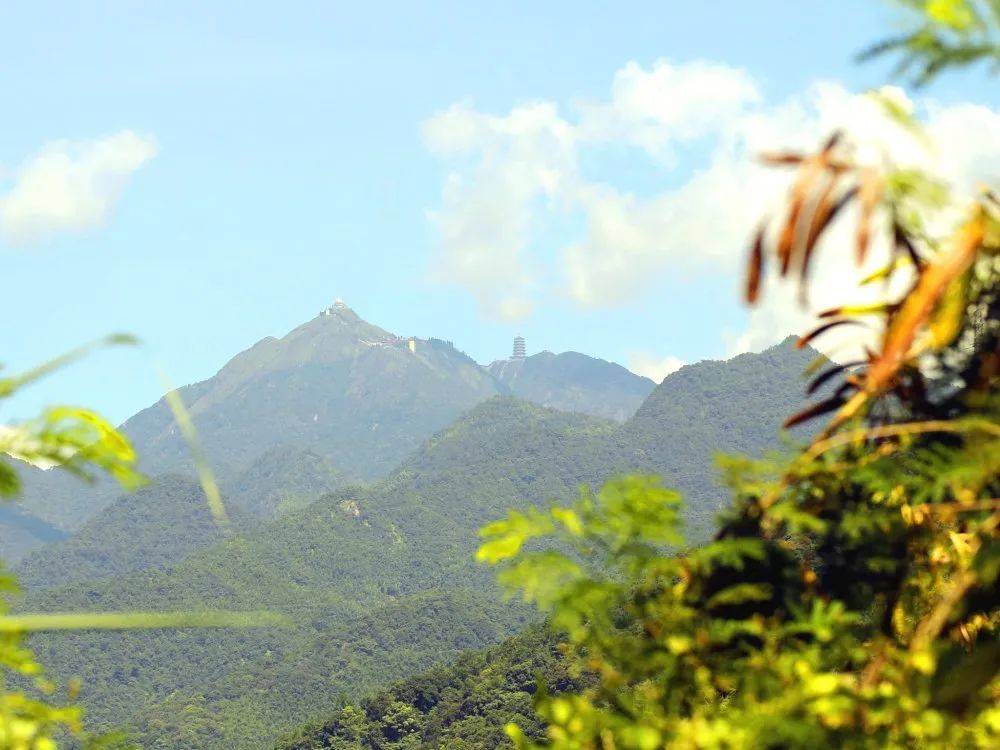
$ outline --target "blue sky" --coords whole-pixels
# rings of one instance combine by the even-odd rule
[[[627,364],[638,355],[687,361],[725,356],[748,321],[733,292],[733,275],[706,269],[676,272],[659,264],[626,299],[584,305],[562,290],[560,248],[574,242],[584,222],[576,209],[533,212],[526,253],[537,260],[531,313],[514,320],[484,308],[474,288],[441,269],[441,213],[466,211],[462,195],[450,205],[441,193],[449,174],[489,181],[482,150],[455,159],[429,144],[427,124],[454,106],[501,117],[528,103],[547,103],[582,129],[579,102],[608,102],[615,76],[631,62],[647,73],[661,61],[682,71],[696,60],[725,67],[753,80],[757,107],[776,106],[825,78],[857,92],[885,81],[885,65],[856,66],[852,55],[886,29],[887,5],[877,0],[605,3],[478,3],[176,2],[17,3],[0,8],[0,93],[6,114],[0,146],[0,197],[17,189],[27,163],[53,149],[76,155],[130,130],[134,162],[120,184],[97,186],[111,195],[94,215],[26,240],[11,230],[0,242],[4,320],[0,361],[15,371],[110,331],[130,330],[145,342],[139,350],[102,352],[18,396],[0,419],[25,416],[45,402],[83,402],[120,420],[155,401],[162,390],[155,363],[178,385],[209,377],[233,355],[266,335],[282,335],[340,296],[370,321],[400,334],[445,337],[483,363],[507,354],[514,333],[526,335],[529,349],[578,350]],[[715,147],[694,136],[681,137],[662,160],[608,135],[573,157],[591,187],[610,182],[642,199],[691,179]],[[925,94],[944,104],[984,101],[985,79],[975,72],[950,77]]]

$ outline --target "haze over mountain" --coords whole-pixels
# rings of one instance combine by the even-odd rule
[[[622,425],[589,416],[556,411],[508,397],[491,398],[430,438],[386,478],[366,488],[343,488],[247,534],[224,539],[169,567],[30,594],[23,607],[32,610],[110,609],[271,608],[291,615],[297,627],[284,631],[226,631],[51,635],[32,639],[54,674],[85,676],[84,701],[96,726],[130,725],[148,747],[264,748],[281,732],[324,713],[335,693],[368,689],[447,658],[496,593],[491,572],[471,564],[478,526],[511,508],[572,496],[580,483],[598,484],[610,474],[635,469],[657,472],[688,496],[691,539],[702,538],[725,495],[712,481],[711,457],[717,451],[772,448],[781,419],[801,404],[801,369],[813,354],[796,350],[787,343],[764,353],[686,367],[657,387],[634,417]],[[360,645],[359,617],[398,617],[403,610],[420,619],[430,597],[439,597],[437,638],[411,636],[383,639],[374,653]],[[494,614],[492,633],[471,639],[478,644],[500,637],[523,621],[520,612],[503,608]],[[685,414],[682,405],[701,405]]]
[[[622,422],[630,417],[654,388],[656,384],[648,378],[633,373],[620,365],[575,352],[557,354],[546,351],[523,358],[515,357],[490,363],[489,369],[496,379],[505,386],[510,394],[541,405],[568,411],[575,411],[604,417]]]
[[[3,559],[9,564],[16,563],[33,550],[64,539],[68,536],[67,532],[40,518],[18,505],[0,505],[0,548]]]
[[[575,353],[556,355],[547,352],[519,361],[501,361],[484,368],[446,341],[397,336],[359,318],[347,305],[339,301],[280,339],[268,337],[232,358],[214,377],[179,389],[215,471],[252,513],[266,517],[316,497],[316,492],[292,485],[304,481],[302,473],[340,474],[340,482],[370,481],[383,477],[422,442],[474,405],[496,395],[513,394],[543,405],[623,420],[633,413],[654,384],[618,365]],[[73,530],[120,495],[117,487],[106,481],[87,487],[58,471],[25,470],[22,507],[36,518],[61,529]],[[167,472],[193,476],[189,449],[177,429],[167,403],[163,399],[125,421],[122,429],[134,442],[144,471],[153,477]],[[260,492],[257,480],[241,485],[241,476],[279,472],[290,482],[286,487],[274,487],[275,497],[250,500],[246,491]],[[311,454],[312,468],[288,465],[287,453]],[[33,537],[17,545],[24,550],[45,542]],[[288,490],[299,499],[283,502],[277,496]],[[273,465],[275,461],[287,463],[282,470]],[[0,549],[6,538],[0,526]]]

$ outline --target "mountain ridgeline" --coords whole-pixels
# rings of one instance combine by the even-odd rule
[[[214,377],[179,389],[212,465],[235,502],[257,516],[270,517],[318,495],[305,486],[291,487],[292,497],[261,498],[255,481],[244,479],[256,472],[284,474],[291,481],[300,468],[323,474],[322,489],[328,489],[327,477],[339,475],[339,483],[370,482],[385,476],[424,441],[475,405],[497,395],[515,395],[554,408],[625,420],[653,388],[653,382],[614,364],[575,353],[556,355],[545,352],[502,368],[502,362],[483,368],[447,341],[397,336],[362,320],[354,311],[339,301],[282,338],[266,338],[231,359]],[[108,481],[88,487],[58,472],[25,469],[22,507],[34,518],[58,529],[75,530],[119,495],[118,489]],[[127,420],[122,427],[139,452],[142,469],[152,477],[168,473],[194,476],[190,453],[164,399]],[[9,558],[48,540],[31,536],[31,529],[22,523],[17,526],[18,542],[0,526],[0,550]],[[280,465],[287,453],[312,455],[314,466]]]
[[[82,677],[81,697],[93,729],[125,727],[147,748],[265,748],[306,721],[322,725],[342,695],[358,696],[456,657],[464,649],[485,646],[524,628],[528,615],[520,606],[502,603],[490,571],[472,563],[479,527],[509,509],[564,499],[612,475],[633,470],[656,473],[687,496],[688,538],[705,538],[725,494],[713,479],[712,458],[717,451],[759,452],[772,447],[780,420],[801,405],[801,373],[815,353],[797,350],[788,341],[763,353],[687,366],[657,385],[581,355],[538,355],[502,366],[480,367],[445,342],[395,338],[337,305],[279,341],[263,342],[232,360],[216,377],[183,390],[213,461],[218,460],[234,523],[221,531],[197,502],[197,486],[183,475],[184,453],[162,403],[128,420],[129,434],[152,454],[146,465],[173,474],[91,516],[74,536],[26,559],[20,566],[30,592],[18,606],[22,611],[268,609],[286,614],[294,625],[283,629],[40,634],[31,643],[56,677]],[[354,439],[351,446],[329,426],[339,419]],[[532,400],[574,408],[562,412]],[[652,388],[636,411],[639,392]]]
[[[499,360],[489,364],[489,370],[510,394],[531,402],[565,411],[579,412],[623,422],[633,414],[656,386],[649,378],[638,376],[619,365],[575,352],[556,354],[546,351],[528,357]]]

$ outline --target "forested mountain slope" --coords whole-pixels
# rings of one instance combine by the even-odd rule
[[[450,345],[436,340],[402,339],[362,320],[348,306],[337,303],[280,339],[266,338],[232,359],[212,378],[180,389],[212,466],[223,481],[231,481],[254,465],[258,458],[279,447],[311,451],[356,479],[368,480],[384,475],[423,441],[472,406],[497,393],[496,383],[487,371]],[[90,490],[55,473],[35,471],[27,474],[23,503],[37,515],[65,528],[74,528],[116,496],[116,491],[105,482]],[[134,441],[143,470],[152,476],[170,472],[192,473],[190,451],[176,427],[167,403],[163,399],[124,422],[123,431]]]
[[[90,582],[152,568],[161,568],[183,559],[189,553],[224,538],[227,533],[237,533],[251,528],[253,519],[237,505],[228,506],[229,528],[221,526],[211,514],[201,488],[196,481],[175,475],[165,475],[133,493],[124,495],[100,512],[71,537],[27,556],[16,568],[21,585],[32,590],[55,585],[66,585],[85,580]]]
[[[0,505],[0,547],[3,551],[3,559],[8,565],[16,563],[34,550],[67,538],[67,533],[15,504]]]
[[[821,355],[811,348],[796,349],[796,337],[790,337],[783,342],[762,352],[742,354],[726,361],[704,361],[683,367],[663,380],[621,430],[621,442],[631,459],[632,468],[662,475],[668,484],[682,490],[688,501],[688,518],[695,536],[704,537],[710,529],[721,500],[726,500],[715,481],[714,458],[719,453],[758,454],[765,449],[780,447],[779,435],[784,420],[804,406],[804,370]],[[791,432],[790,438],[805,438],[807,427]]]
[[[727,363],[705,363],[684,369],[659,385],[633,420],[623,425],[586,416],[555,411],[510,398],[491,398],[433,437],[387,478],[367,488],[341,489],[250,534],[235,536],[195,553],[169,570],[150,570],[124,578],[55,589],[28,597],[25,609],[111,609],[270,608],[293,616],[297,627],[282,631],[220,631],[55,635],[33,638],[42,658],[58,674],[84,676],[83,699],[100,727],[130,722],[144,739],[186,736],[182,706],[216,716],[193,747],[266,747],[276,733],[291,728],[329,704],[337,691],[378,684],[360,674],[344,683],[339,651],[316,647],[355,618],[412,597],[450,592],[497,597],[490,572],[471,563],[478,527],[511,508],[571,496],[581,483],[597,484],[612,473],[637,469],[658,472],[689,496],[695,535],[707,533],[706,522],[725,495],[712,482],[711,454],[717,450],[762,449],[773,446],[773,438],[754,443],[754,435],[773,435],[782,418],[799,405],[801,364],[811,357],[786,345]],[[398,640],[365,664],[380,675],[378,664],[397,664],[410,645]],[[274,731],[247,735],[240,715],[270,716]],[[333,676],[332,682],[296,680],[306,669]],[[429,663],[434,647],[428,642],[414,662],[414,669]],[[455,615],[453,633],[464,633],[461,614]],[[284,712],[288,694],[301,709]]]
[[[260,455],[247,469],[232,480],[223,484],[223,497],[259,519],[271,519],[297,508],[304,507],[325,494],[339,487],[357,482],[334,466],[329,459],[312,450],[277,446]]]
[[[340,651],[315,648],[365,613],[424,594],[465,591],[483,599],[469,612],[450,615],[451,633],[465,632],[469,615],[483,611],[484,601],[500,601],[490,573],[471,564],[477,526],[509,506],[573,494],[582,474],[596,481],[613,424],[582,415],[561,413],[511,399],[495,399],[481,405],[432,440],[387,479],[368,489],[342,489],[251,534],[233,537],[194,554],[170,570],[150,570],[130,577],[52,589],[29,596],[22,607],[33,610],[94,609],[270,608],[291,615],[297,626],[287,630],[62,634],[33,638],[33,643],[55,674],[83,676],[85,686],[80,695],[98,727],[122,724],[148,703],[135,720],[138,733],[151,737],[149,726],[176,725],[166,736],[182,734],[183,715],[176,712],[177,701],[205,702],[221,723],[192,746],[228,748],[245,725],[239,716],[247,712],[274,717],[274,733],[301,723],[302,713],[282,713],[288,696],[296,694],[299,711],[328,708],[333,688],[323,681],[302,692],[301,674],[306,667],[333,680],[342,674]],[[371,672],[380,664],[409,664],[404,655],[417,645],[400,642],[373,657]],[[499,629],[521,622],[516,610],[498,603],[501,612],[491,616]],[[264,670],[273,689],[248,693],[236,703],[232,686],[262,684]],[[265,747],[267,737],[253,736],[237,747]],[[336,691],[355,691],[357,684],[336,682]],[[412,661],[413,670],[430,664],[424,657]],[[406,623],[396,620],[394,627],[406,633]],[[430,640],[426,657],[436,648]]]

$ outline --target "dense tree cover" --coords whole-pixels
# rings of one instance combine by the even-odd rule
[[[490,750],[508,744],[504,729],[505,724],[515,720],[532,736],[541,736],[543,728],[531,705],[541,677],[548,692],[562,692],[581,689],[587,680],[571,673],[561,651],[561,645],[541,627],[533,626],[496,646],[463,654],[453,665],[436,667],[393,685],[358,703],[348,702],[319,724],[303,728],[277,743],[280,750],[436,750],[443,748],[462,750]]]
[[[133,493],[125,495],[99,513],[70,538],[29,555],[15,570],[22,585],[30,590],[120,576],[150,568],[161,568],[179,561],[192,551],[209,545],[231,532],[251,528],[253,520],[238,506],[229,505],[230,530],[220,527],[209,510],[200,486],[196,481],[178,476],[162,476]]]
[[[52,586],[65,586],[81,580],[92,583],[110,576],[119,576],[151,568],[163,568],[179,562],[189,554],[234,533],[249,532],[260,524],[260,519],[274,516],[305,505],[345,483],[344,477],[323,458],[309,451],[275,449],[262,456],[256,464],[222,488],[230,523],[226,529],[220,527],[206,504],[201,487],[195,480],[176,475],[159,476],[138,491],[121,497],[88,521],[70,538],[29,555],[15,568],[22,585],[31,591]]]
[[[339,470],[326,458],[312,450],[297,450],[288,446],[278,446],[257,457],[250,466],[233,480],[223,485],[223,493],[228,503],[237,505],[255,516],[263,518],[274,518],[294,509],[306,506],[321,496],[339,487],[357,483]]]
[[[178,690],[206,695],[210,711],[223,713],[224,683],[250,680],[269,651],[277,661],[273,671],[284,682],[276,690],[248,694],[248,713],[264,713],[263,702],[280,700],[282,694],[301,697],[289,706],[286,728],[308,718],[294,710],[328,699],[326,682],[302,682],[299,669],[306,662],[331,675],[339,669],[338,655],[313,646],[354,617],[424,591],[474,589],[498,597],[488,576],[470,566],[475,527],[523,492],[535,503],[574,487],[588,452],[567,449],[613,427],[582,415],[568,415],[515,401],[497,400],[476,408],[464,423],[450,428],[387,481],[370,489],[343,489],[250,535],[236,536],[188,558],[170,570],[148,572],[123,579],[54,589],[27,598],[24,607],[32,610],[161,608],[185,610],[211,607],[233,609],[265,607],[290,614],[297,627],[284,630],[62,634],[35,638],[36,647],[57,673],[83,677],[81,698],[96,726],[120,726],[141,706],[164,699]],[[153,706],[142,715],[163,724],[180,720],[171,705]],[[522,467],[517,486],[497,483],[507,462]],[[378,654],[373,664],[391,664],[406,649],[402,643]],[[476,620],[482,604],[460,617],[442,618],[456,626]],[[499,629],[520,616],[503,610],[493,616]],[[229,747],[226,742],[207,735],[200,747]],[[484,441],[492,450],[464,448],[465,441]],[[240,721],[234,715],[223,731],[240,731]],[[266,740],[263,734],[248,742],[255,747]],[[443,658],[447,653],[443,639],[438,647]],[[415,661],[411,670],[429,665]]]
[[[16,505],[5,505],[0,507],[0,544],[7,563],[16,563],[36,549],[45,545],[64,540],[69,535],[64,531],[28,512],[23,508]]]
[[[135,493],[124,495],[89,520],[70,538],[29,555],[16,568],[21,584],[29,590],[124,575],[152,568],[164,568],[180,561],[189,554],[235,533],[249,532],[260,524],[260,517],[270,517],[307,504],[345,483],[344,477],[323,458],[311,452],[277,449],[261,457],[255,465],[221,488],[230,524],[220,528],[206,503],[201,486],[195,480],[176,475],[159,476]]]
[[[269,747],[278,735],[308,720],[326,716],[343,694],[365,694],[404,675],[420,672],[435,664],[447,663],[461,654],[495,642],[523,627],[529,612],[504,606],[495,595],[429,591],[397,599],[297,643],[283,653],[263,653],[247,668],[233,671],[195,691],[170,695],[163,701],[141,710],[132,722],[135,741],[143,748]]]
[[[726,504],[728,492],[721,492],[714,466],[717,454],[739,452],[755,455],[783,444],[779,431],[786,415],[806,404],[801,387],[806,369],[823,359],[810,347],[797,348],[793,337],[760,353],[743,354],[726,361],[700,363],[684,367],[667,377],[624,427],[619,438],[631,458],[623,468],[661,476],[668,485],[681,491],[686,499],[687,537],[692,544],[706,539],[715,528],[717,516]],[[794,429],[784,440],[803,439],[812,429],[806,426]]]

